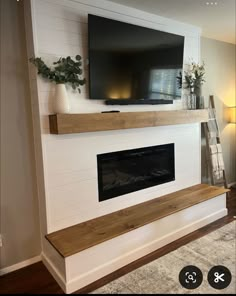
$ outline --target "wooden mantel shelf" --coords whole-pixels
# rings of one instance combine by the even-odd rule
[[[185,110],[163,111],[130,112],[108,113],[97,113],[75,114],[61,114],[49,115],[50,129],[50,134],[64,134],[77,133],[90,132],[114,130],[149,127],[184,124],[202,122],[208,121],[208,113],[207,109],[200,109],[198,110]]]

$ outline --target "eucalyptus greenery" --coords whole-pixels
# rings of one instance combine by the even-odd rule
[[[37,58],[30,58],[30,62],[34,64],[37,68],[38,70],[38,74],[52,82],[54,82],[57,84],[70,84],[75,91],[76,89],[80,92],[81,92],[80,87],[81,86],[85,84],[85,79],[81,78],[82,72],[81,65],[82,67],[82,59],[80,55],[76,55],[75,60],[74,60],[69,56],[65,58],[61,58],[57,61],[53,63],[54,67],[53,68],[49,68],[42,59],[42,58],[35,57]]]

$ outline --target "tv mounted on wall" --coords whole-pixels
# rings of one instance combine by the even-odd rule
[[[106,104],[116,105],[139,104],[171,104],[175,100],[181,98],[181,89],[179,89],[176,78],[183,67],[184,36],[169,33],[126,23],[89,14],[88,17],[89,51],[89,85],[90,99],[101,100],[105,100]]]

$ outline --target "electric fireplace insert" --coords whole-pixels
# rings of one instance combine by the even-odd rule
[[[168,182],[175,180],[175,154],[174,143],[155,146],[109,153],[97,155],[98,181],[98,185],[99,201],[102,201],[122,195],[136,191]]]

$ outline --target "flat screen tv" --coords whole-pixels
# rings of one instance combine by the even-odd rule
[[[168,104],[181,97],[181,89],[178,88],[177,77],[182,70],[183,66],[184,36],[169,33],[114,20],[88,14],[89,64],[89,85],[90,99],[101,100],[106,100],[106,104]]]

